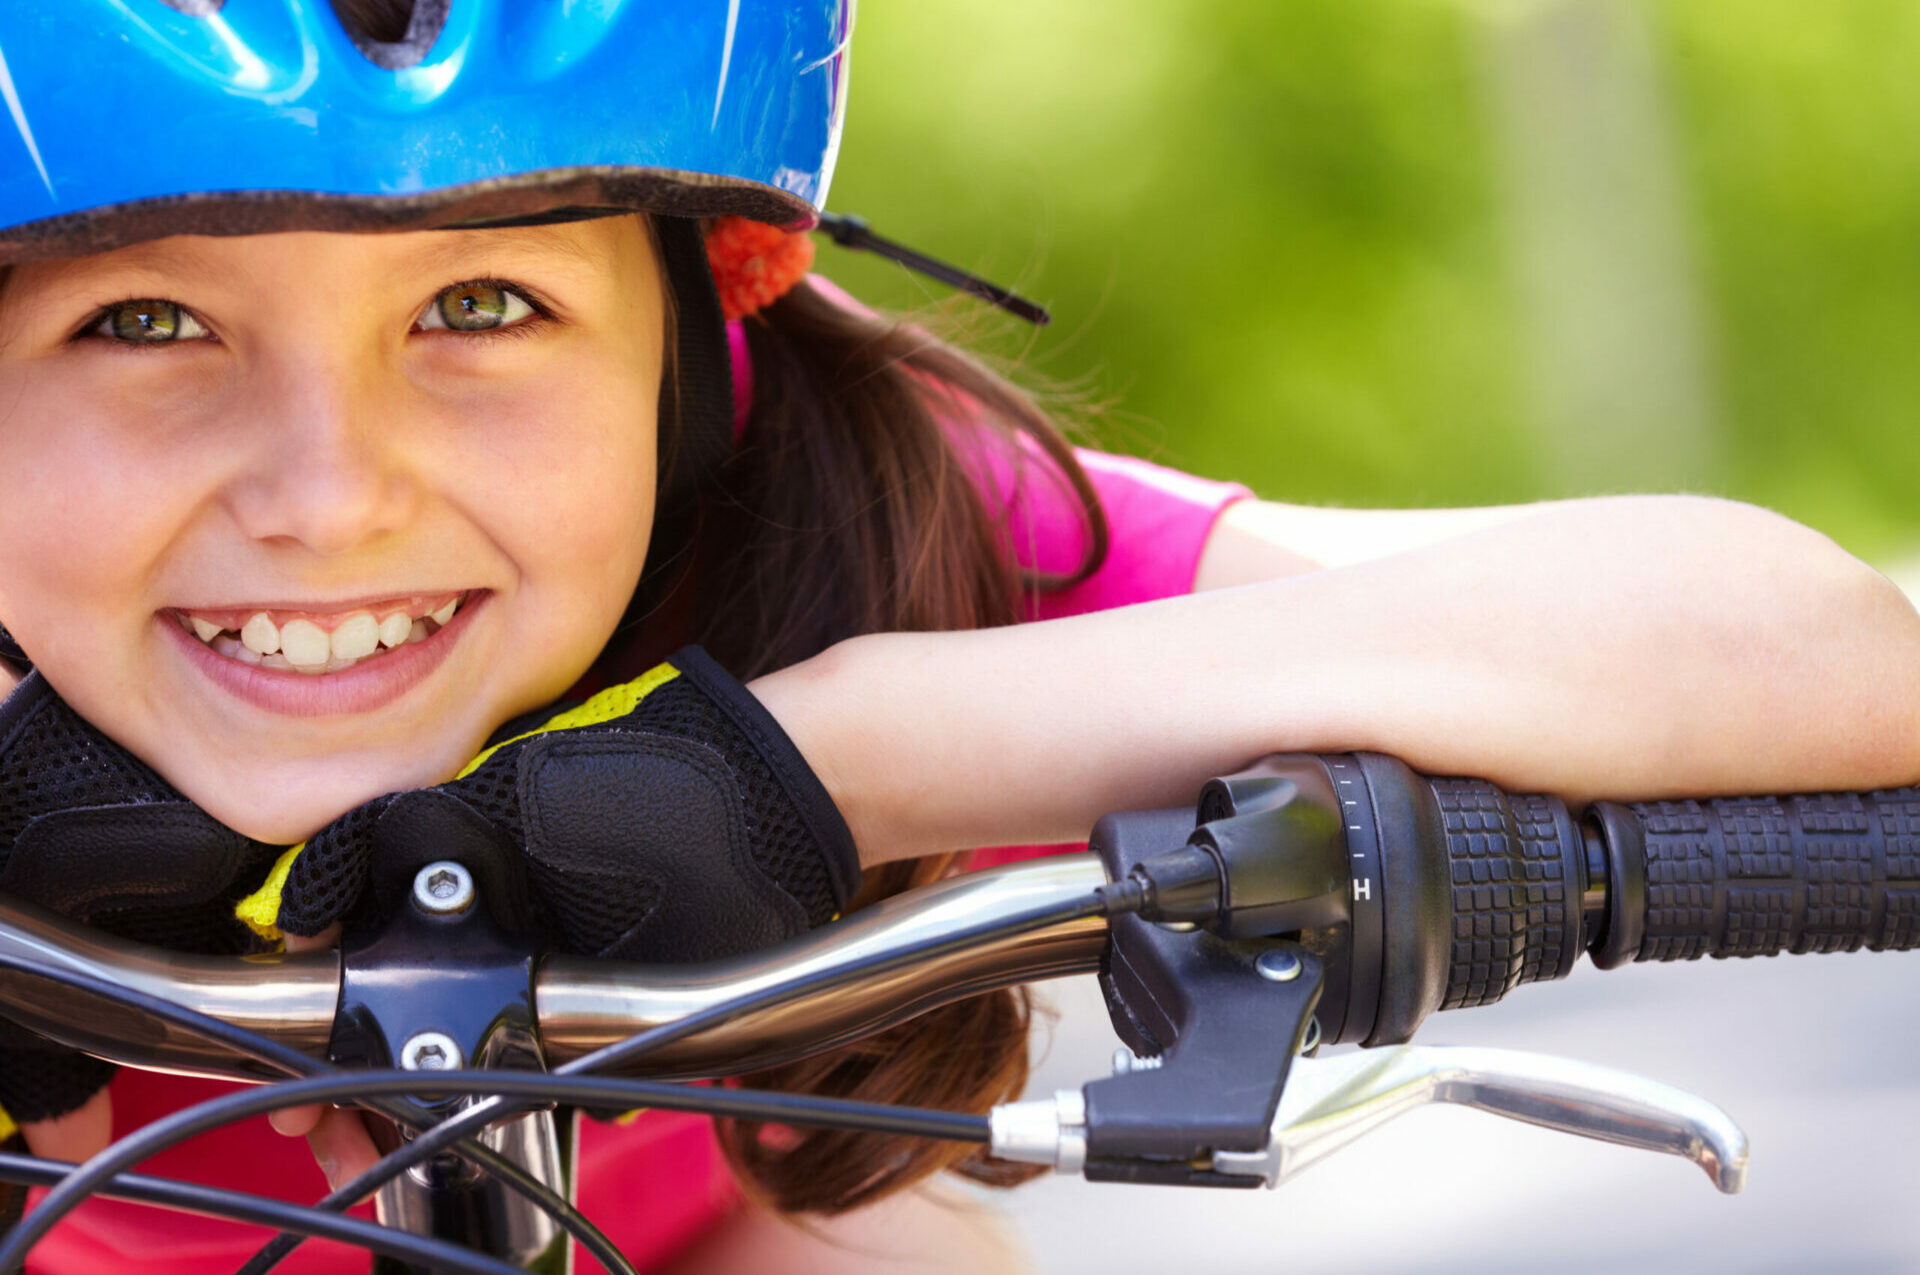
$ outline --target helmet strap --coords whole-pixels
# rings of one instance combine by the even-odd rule
[[[658,480],[652,537],[640,582],[622,625],[626,627],[652,612],[678,584],[690,565],[702,499],[712,490],[721,467],[731,455],[734,430],[733,376],[726,328],[698,220],[657,215],[653,220],[668,290],[674,307],[674,349],[661,383],[658,418]]]

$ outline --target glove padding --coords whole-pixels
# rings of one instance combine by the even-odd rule
[[[753,696],[700,649],[689,647],[644,675],[523,731],[511,728],[452,781],[432,788],[385,796],[349,812],[285,856],[261,892],[242,903],[241,915],[255,925],[310,936],[343,919],[355,927],[376,925],[405,899],[417,868],[437,859],[460,859],[480,877],[481,895],[505,929],[529,935],[538,945],[583,954],[652,962],[696,962],[750,951],[805,931],[836,916],[859,888],[860,872],[850,833],[826,791],[784,732]]]
[[[249,840],[206,815],[141,761],[88,724],[57,696],[38,673],[31,673],[0,703],[0,890],[124,938],[184,951],[220,955],[263,950],[267,946],[232,916],[235,902],[259,877],[281,848]],[[16,1122],[50,1118],[78,1108],[110,1079],[115,1068],[0,1020],[0,1108]]]

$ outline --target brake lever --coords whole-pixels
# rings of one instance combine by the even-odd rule
[[[1429,1103],[1452,1103],[1567,1133],[1686,1158],[1700,1165],[1722,1193],[1738,1193],[1744,1185],[1748,1153],[1747,1136],[1721,1108],[1691,1093],[1629,1073],[1566,1059],[1511,1050],[1473,1047],[1397,1046],[1323,1058],[1296,1058],[1277,1109],[1267,1149],[1257,1152],[1215,1151],[1211,1161],[1215,1173],[1259,1177],[1271,1188],[1407,1111]]]
[[[1324,1058],[1294,1058],[1263,1150],[1213,1150],[1204,1170],[1213,1183],[1276,1186],[1405,1112],[1429,1103],[1453,1103],[1559,1131],[1641,1149],[1682,1156],[1700,1165],[1723,1193],[1738,1193],[1744,1186],[1748,1153],[1746,1135],[1721,1108],[1688,1092],[1619,1070],[1550,1056],[1493,1048],[1396,1046]],[[996,1106],[990,1115],[992,1153],[1000,1158],[1052,1165],[1059,1173],[1085,1173],[1088,1157],[1089,1111],[1081,1091],[1065,1090],[1051,1097]]]
[[[1686,1157],[1701,1165],[1724,1193],[1741,1190],[1747,1159],[1746,1137],[1721,1109],[1692,1094],[1608,1068],[1520,1052],[1474,1048],[1388,1046],[1327,1059],[1302,1057],[1323,1034],[1315,1013],[1328,975],[1348,981],[1339,941],[1320,942],[1311,930],[1325,897],[1344,869],[1338,820],[1318,819],[1300,784],[1285,776],[1257,775],[1237,788],[1227,782],[1187,844],[1238,861],[1286,860],[1287,871],[1236,875],[1231,909],[1301,926],[1299,942],[1188,928],[1183,934],[1133,915],[1113,918],[1102,985],[1116,1032],[1142,1064],[1116,1068],[1116,1075],[1046,1099],[1001,1105],[991,1113],[991,1154],[1099,1179],[1224,1187],[1274,1186],[1403,1112],[1430,1102],[1448,1102],[1587,1137]],[[1109,818],[1096,827],[1092,845],[1116,881],[1184,835],[1182,811],[1156,811]],[[1345,996],[1335,995],[1331,1013],[1341,1023]],[[1200,900],[1220,911],[1219,894]]]

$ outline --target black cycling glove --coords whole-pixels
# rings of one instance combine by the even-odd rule
[[[263,950],[281,929],[313,935],[337,920],[373,925],[405,897],[417,868],[434,859],[461,858],[475,871],[495,918],[544,947],[645,961],[691,962],[752,950],[830,920],[859,888],[859,866],[843,819],[790,740],[747,690],[694,647],[644,675],[571,709],[510,726],[454,780],[432,788],[384,796],[348,812],[293,850],[252,841],[212,820],[141,762],[81,719],[34,673],[0,707],[0,889],[142,943],[211,954]],[[24,1122],[76,1109],[111,1077],[112,1067],[0,1022],[0,1109]]]
[[[261,891],[241,904],[241,915],[257,927],[311,936],[342,918],[355,925],[374,925],[405,898],[417,868],[437,859],[460,859],[475,871],[496,920],[544,945],[577,953],[655,962],[695,962],[754,950],[828,921],[844,907],[859,887],[859,867],[849,831],[826,791],[784,732],[753,696],[700,649],[689,647],[641,677],[521,730],[511,727],[452,781],[430,788],[381,797],[348,813],[284,856]]]
[[[141,761],[93,728],[60,699],[37,673],[31,673],[0,705],[0,890],[129,939],[189,952],[223,954],[262,950],[266,945],[235,920],[232,908],[281,848],[248,840],[205,814]],[[0,1019],[0,1107],[16,1122],[48,1118],[78,1108],[112,1076],[112,1065],[58,1046]]]

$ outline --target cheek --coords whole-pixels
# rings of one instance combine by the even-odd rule
[[[472,506],[473,516],[519,565],[521,586],[545,622],[557,620],[598,647],[625,608],[647,551],[654,507],[656,386],[604,377],[555,377],[542,393],[522,397],[508,416],[518,427],[501,430],[475,456],[489,472],[469,489],[495,493],[484,507]]]
[[[43,660],[60,647],[85,646],[123,636],[123,629],[147,620],[148,576],[156,548],[172,538],[182,506],[192,504],[190,477],[180,471],[178,449],[144,446],[139,436],[75,395],[55,393],[48,376],[0,376],[0,393],[7,394],[11,409],[0,420],[0,617]]]

